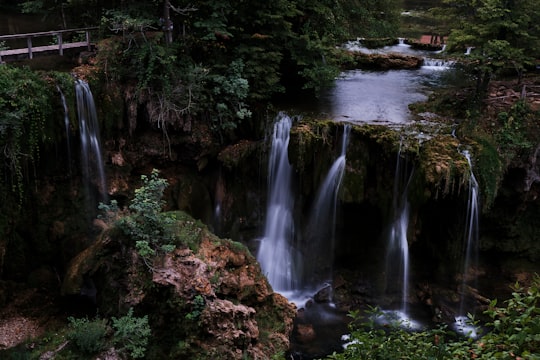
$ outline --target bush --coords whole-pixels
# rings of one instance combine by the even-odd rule
[[[162,209],[165,203],[162,199],[164,191],[168,185],[167,179],[159,178],[159,171],[154,169],[150,176],[142,175],[141,178],[143,184],[140,188],[136,189],[134,198],[129,206],[129,214],[125,214],[119,210],[116,201],[111,201],[111,205],[100,204],[99,208],[104,214],[99,217],[107,221],[114,221],[119,228],[134,241],[137,251],[143,258],[147,266],[152,267],[150,259],[158,253],[169,252],[175,249],[173,242],[175,238],[174,229],[172,225],[176,220],[174,216],[169,214],[163,213]]]
[[[107,333],[107,325],[106,320],[102,319],[89,320],[88,318],[76,318],[70,317],[68,318],[70,330],[67,337],[74,343],[77,349],[83,353],[90,354],[94,354],[102,350],[105,346],[105,337]]]
[[[497,307],[497,300],[492,301],[485,313],[490,320],[485,325],[489,332],[476,340],[459,338],[457,334],[444,327],[417,332],[407,331],[401,327],[398,322],[387,328],[376,328],[372,320],[359,322],[359,312],[353,312],[349,315],[354,319],[350,326],[351,328],[350,342],[342,353],[329,355],[329,359],[343,360],[356,359],[442,359],[478,359],[482,360],[501,359],[540,359],[540,310],[537,306],[540,299],[540,278],[536,275],[532,284],[527,290],[517,284],[513,287],[512,297],[506,301],[504,307]],[[372,315],[376,315],[376,311],[372,311]]]
[[[128,351],[132,358],[143,358],[145,354],[148,343],[149,336],[151,335],[151,330],[148,322],[148,318],[146,315],[141,318],[133,317],[133,309],[130,309],[126,315],[118,319],[113,317],[112,320],[112,325],[115,330],[114,337],[114,343],[121,345],[119,349],[121,351]]]

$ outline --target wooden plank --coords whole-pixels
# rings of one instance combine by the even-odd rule
[[[21,48],[17,49],[0,50],[0,56],[6,56],[15,55],[28,54],[29,51],[28,48]],[[59,51],[59,45],[49,45],[47,46],[42,46],[32,47],[32,53],[47,51]],[[63,43],[62,46],[63,49],[88,47],[86,40],[81,42],[67,43]]]
[[[88,27],[86,28],[82,28],[62,30],[57,30],[42,32],[28,33],[20,34],[0,35],[0,41],[8,40],[13,39],[18,39],[31,37],[52,36],[59,35],[57,34],[61,33],[80,32],[93,30],[97,30],[99,27]]]

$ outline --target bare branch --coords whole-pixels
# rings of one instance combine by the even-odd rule
[[[181,15],[186,15],[190,12],[193,12],[198,11],[198,8],[190,4],[183,8],[176,7],[169,3],[170,9],[177,13]]]

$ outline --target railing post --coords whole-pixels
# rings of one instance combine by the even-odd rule
[[[27,41],[28,53],[29,59],[33,59],[32,48],[32,41],[31,37],[27,37]]]
[[[91,51],[90,37],[90,33],[89,30],[87,30],[85,31],[87,46],[87,50],[90,51]]]
[[[57,36],[58,43],[59,49],[59,55],[62,56],[63,56],[63,42],[62,33],[58,33]]]

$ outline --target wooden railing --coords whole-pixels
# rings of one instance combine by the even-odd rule
[[[90,27],[84,28],[62,30],[58,30],[43,32],[29,33],[9,35],[0,35],[0,43],[11,40],[26,39],[26,47],[2,50],[0,48],[0,64],[3,60],[2,59],[3,56],[10,56],[27,54],[30,59],[34,58],[32,54],[47,51],[58,51],[59,55],[63,55],[65,49],[76,48],[82,48],[86,47],[90,52],[92,45],[90,39],[90,31],[98,29],[97,27]],[[56,36],[56,44],[41,46],[33,46],[32,39],[47,36]],[[69,33],[85,33],[85,41],[65,42],[63,40],[63,35]]]

